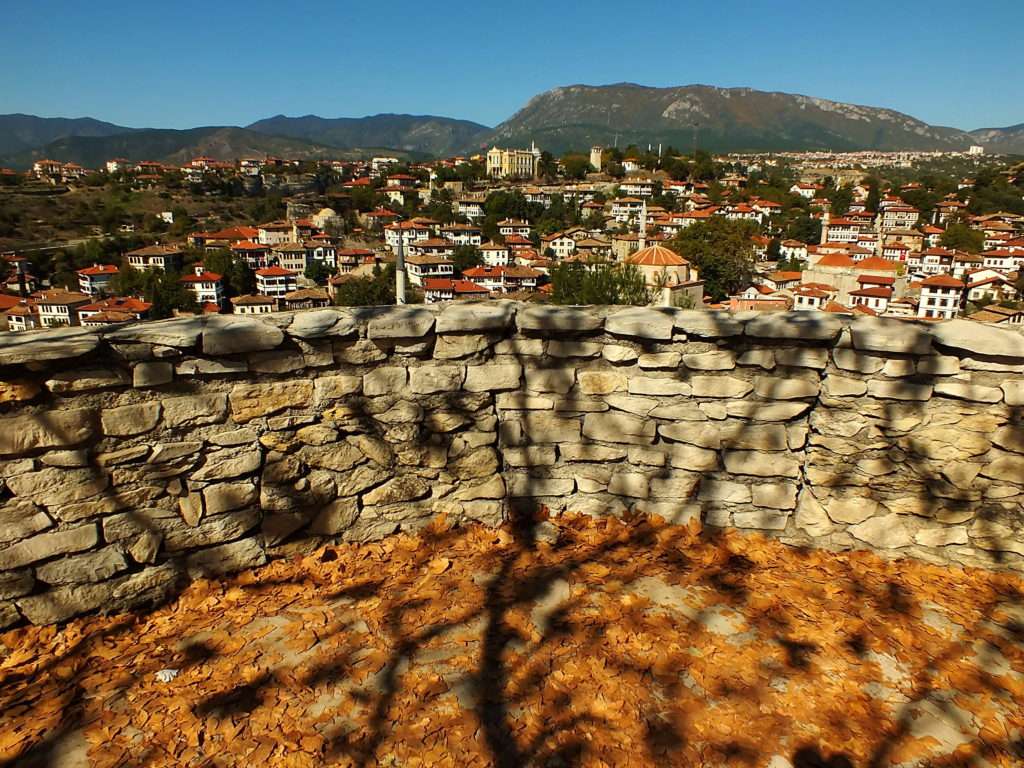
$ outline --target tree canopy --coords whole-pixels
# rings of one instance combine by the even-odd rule
[[[756,225],[748,221],[731,221],[721,217],[713,217],[708,220],[695,223],[685,228],[669,243],[670,247],[692,263],[699,271],[699,275],[705,282],[705,293],[717,302],[749,286],[753,276],[755,260],[751,238],[757,231]]]

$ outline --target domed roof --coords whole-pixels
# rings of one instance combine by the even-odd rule
[[[627,263],[642,266],[660,267],[671,266],[680,266],[689,265],[688,261],[673,251],[661,245],[655,244],[639,250],[627,257]]]

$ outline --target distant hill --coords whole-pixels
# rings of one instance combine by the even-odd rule
[[[274,155],[291,159],[317,159],[354,157],[368,154],[371,150],[342,150],[298,138],[274,136],[241,128],[215,126],[183,130],[163,129],[143,129],[117,135],[101,137],[70,137],[57,140],[40,148],[0,158],[0,164],[18,168],[29,168],[33,161],[43,157],[64,162],[75,162],[89,168],[101,167],[106,160],[117,157],[135,161],[150,160],[179,164],[201,155],[223,160]]]
[[[664,143],[685,151],[693,146],[696,129],[699,147],[714,151],[791,151],[825,149],[844,151],[864,149],[891,150],[961,150],[975,142],[971,135],[957,129],[933,126],[893,110],[847,104],[799,95],[742,88],[727,89],[702,85],[656,88],[624,83],[604,86],[575,85],[557,88],[536,96],[485,139],[491,144],[524,146],[534,139],[541,148],[557,153],[572,149],[584,149],[593,144],[611,145],[617,135],[619,147]]]
[[[391,114],[380,114],[361,118],[325,118],[313,115],[298,117],[277,116],[255,122],[247,129],[273,135],[300,138],[320,144],[343,148],[381,146],[438,156],[451,155],[479,141],[489,133],[491,129],[478,123],[444,117]]]
[[[129,132],[133,129],[89,118],[46,118],[23,114],[0,115],[0,157],[42,147],[58,139],[75,136],[102,137]]]
[[[969,132],[975,143],[985,147],[989,153],[1024,154],[1024,123],[1016,125],[1003,128],[989,128],[979,129]]]

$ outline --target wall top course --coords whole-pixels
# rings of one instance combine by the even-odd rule
[[[198,349],[208,358],[275,349],[290,339],[306,342],[322,339],[364,338],[383,341],[425,339],[435,333],[446,334],[491,332],[512,335],[514,329],[535,336],[558,338],[577,333],[623,335],[642,341],[668,341],[664,319],[671,318],[674,330],[690,336],[718,340],[727,345],[742,337],[754,344],[812,344],[891,354],[932,355],[938,351],[956,357],[1018,365],[1024,363],[1024,333],[961,320],[936,323],[884,318],[851,318],[808,312],[762,314],[626,307],[578,307],[540,306],[505,301],[407,307],[330,308],[242,318],[223,316],[185,317],[126,325],[110,329],[67,328],[0,335],[0,369],[20,366],[53,368],[62,361],[71,361],[109,349],[121,359],[138,360],[177,356],[177,351]],[[135,348],[140,345],[152,345],[148,355]]]

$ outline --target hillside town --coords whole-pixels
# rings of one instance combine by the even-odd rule
[[[198,156],[183,167],[113,158],[97,169],[42,159],[26,175],[0,168],[6,189],[48,188],[73,196],[78,188],[117,187],[126,200],[147,192],[210,197],[274,197],[277,219],[230,221],[215,216],[193,217],[187,207],[122,218],[75,245],[12,249],[0,265],[0,328],[13,332],[67,325],[97,327],[186,313],[258,314],[339,304],[395,303],[394,272],[402,264],[410,289],[406,301],[434,302],[507,297],[553,303],[624,303],[761,312],[793,310],[937,320],[965,317],[983,323],[1022,326],[1021,294],[1024,259],[1024,170],[1019,166],[978,166],[985,153],[979,146],[962,153],[801,153],[711,156],[698,150],[687,156],[668,147],[598,147],[556,159],[534,145],[528,148],[491,148],[483,154],[421,163],[383,155],[364,161],[303,162],[272,157],[220,161]],[[588,275],[615,275],[624,287],[613,295],[587,293]],[[980,170],[976,178],[912,171],[942,162]],[[882,170],[905,172],[916,180],[896,184]],[[1008,198],[1014,211],[990,208]]]

